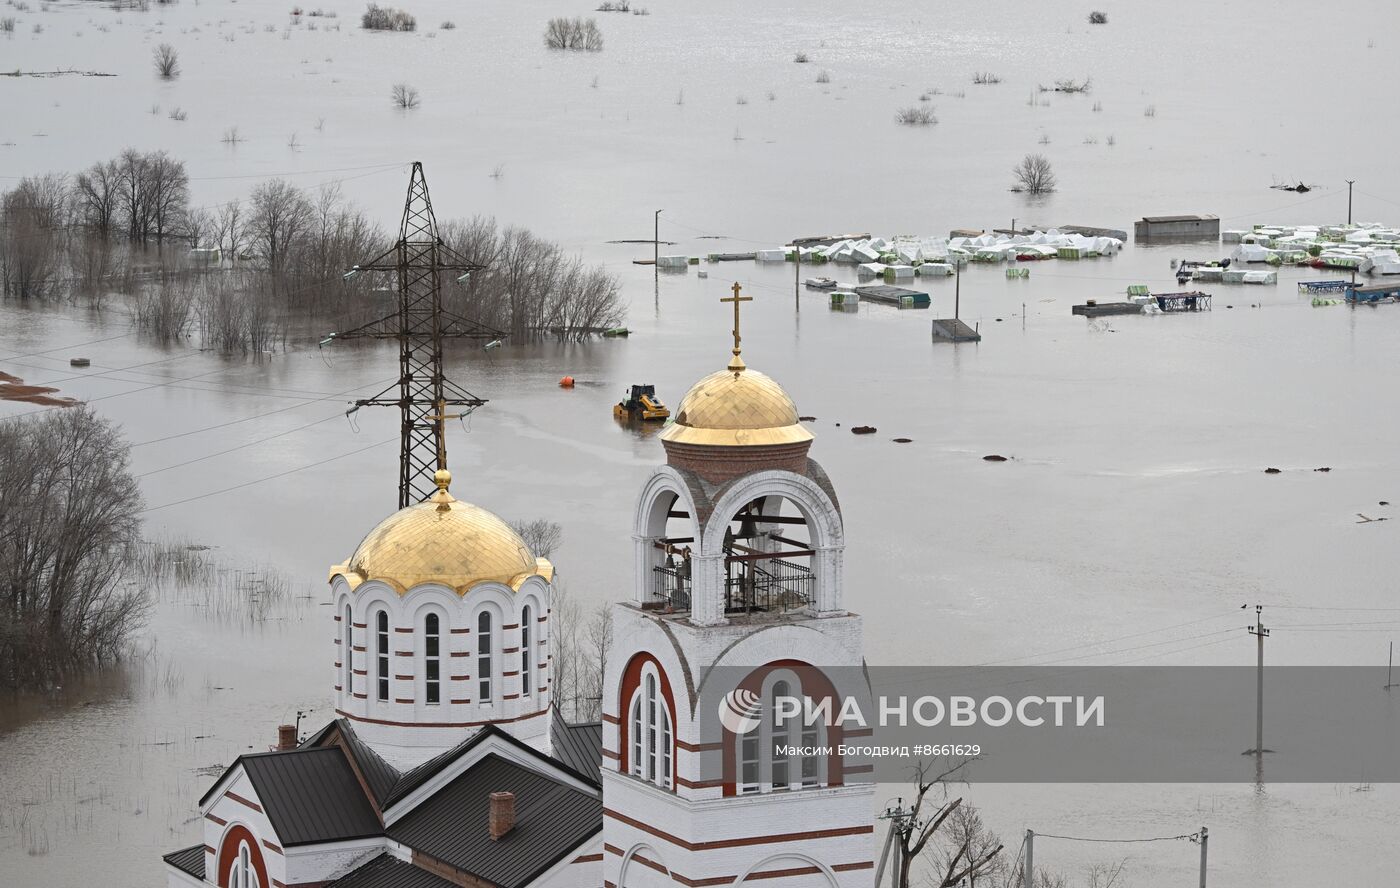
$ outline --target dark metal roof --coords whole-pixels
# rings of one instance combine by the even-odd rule
[[[400,773],[386,762],[367,744],[358,737],[347,719],[341,718],[336,721],[340,736],[344,738],[347,750],[367,783],[376,803],[382,807],[390,793],[401,777]]]
[[[556,711],[552,723],[552,745],[554,757],[571,770],[586,778],[595,785],[600,785],[599,771],[601,767],[602,731],[600,722],[569,724]]]
[[[376,857],[337,880],[327,884],[326,888],[455,888],[455,884],[411,864],[383,854]]]
[[[197,879],[203,881],[205,876],[205,855],[204,846],[201,844],[169,853],[162,858],[166,863],[179,869]]]
[[[1141,220],[1148,223],[1164,223],[1198,221],[1218,221],[1217,217],[1213,215],[1184,214],[1182,215],[1144,216]]]
[[[235,764],[241,762],[282,845],[290,846],[382,835],[382,826],[343,752],[336,747],[302,747],[293,750],[242,756]]]
[[[386,831],[390,838],[502,888],[520,888],[570,853],[602,827],[602,800],[597,794],[580,791],[492,753],[419,805]],[[515,793],[516,826],[500,840],[491,840],[488,830],[489,794],[504,791]]]

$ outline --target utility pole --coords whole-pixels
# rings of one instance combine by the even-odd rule
[[[1207,863],[1208,841],[1208,827],[1202,826],[1199,834],[1200,854],[1199,888],[1207,888]]]
[[[1353,188],[1355,180],[1345,180],[1348,185],[1348,217],[1347,222],[1349,226],[1352,224],[1352,200]]]
[[[961,257],[955,257],[955,266],[956,270],[955,277],[955,320],[960,319],[960,282],[962,262],[957,260]]]
[[[800,290],[801,286],[800,271],[801,248],[797,238],[794,238],[793,246],[794,248],[794,257],[795,281],[794,285],[795,311],[800,313]]]
[[[1256,625],[1249,627],[1248,632],[1257,637],[1257,674],[1256,697],[1256,741],[1254,749],[1249,750],[1244,754],[1254,754],[1261,757],[1266,752],[1272,751],[1264,748],[1262,740],[1263,726],[1264,659],[1264,639],[1269,636],[1270,632],[1264,625],[1262,619],[1262,605],[1256,605]]]
[[[447,468],[444,420],[467,414],[447,415],[446,406],[466,406],[468,413],[487,402],[446,379],[442,371],[444,338],[501,339],[505,334],[443,310],[441,294],[443,272],[457,272],[456,282],[464,283],[472,272],[486,267],[457,254],[441,242],[421,162],[413,162],[398,240],[389,250],[369,262],[355,266],[343,276],[346,280],[364,271],[395,275],[399,299],[395,313],[351,330],[330,334],[321,345],[335,340],[360,338],[393,339],[400,343],[400,379],[375,397],[355,400],[351,413],[363,406],[397,406],[401,414],[401,441],[398,498],[400,508],[422,501],[438,489],[434,481],[435,471]]]
[[[1034,888],[1034,840],[1035,834],[1033,830],[1027,828],[1025,835],[1024,867],[1023,871],[1022,888]]]
[[[659,259],[659,214],[664,211],[658,208],[654,215],[654,256],[653,263],[655,269]]]
[[[1393,659],[1393,640],[1389,645],[1389,651],[1387,673],[1387,682],[1384,689],[1388,691],[1393,687],[1399,686],[1392,681]]]

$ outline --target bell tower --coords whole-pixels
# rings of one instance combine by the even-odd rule
[[[614,644],[606,668],[604,706],[605,885],[622,888],[684,884],[760,884],[788,888],[868,886],[873,868],[873,792],[868,763],[832,752],[857,732],[777,715],[777,698],[828,698],[861,691],[849,686],[863,665],[861,618],[843,608],[844,525],[833,484],[809,453],[814,436],[802,426],[793,400],[775,380],[745,365],[741,352],[741,288],[733,288],[733,349],[726,367],[699,380],[680,402],[674,421],[661,435],[667,458],[644,483],[637,501],[633,529],[635,576],[630,598],[613,606]],[[722,718],[731,700],[741,700],[749,718]]]

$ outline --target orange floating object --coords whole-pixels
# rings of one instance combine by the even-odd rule
[[[560,379],[558,383],[560,387],[569,388],[574,387],[575,381],[572,376],[565,376]]]

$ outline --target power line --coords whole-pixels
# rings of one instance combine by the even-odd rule
[[[153,512],[199,500],[206,499],[242,489],[309,469],[317,467],[368,451],[399,439],[395,437],[382,440],[358,449],[323,459],[304,465],[221,489],[200,494],[141,510],[141,514]]]
[[[55,352],[78,348],[89,345],[97,344],[133,336],[135,332],[130,332],[68,345],[51,348],[42,351],[4,356],[0,357],[0,361],[8,361],[21,358],[45,356]]]
[[[216,452],[139,474],[136,478],[143,478],[227,454],[273,440],[341,417],[343,413],[337,413],[294,428]]]
[[[1036,832],[1035,837],[1094,843],[1143,843],[1164,841],[1193,840],[1198,840],[1201,834],[1198,830],[1192,833],[1179,835],[1139,838],[1129,838],[1125,839],[1081,837],[1058,835]]]

